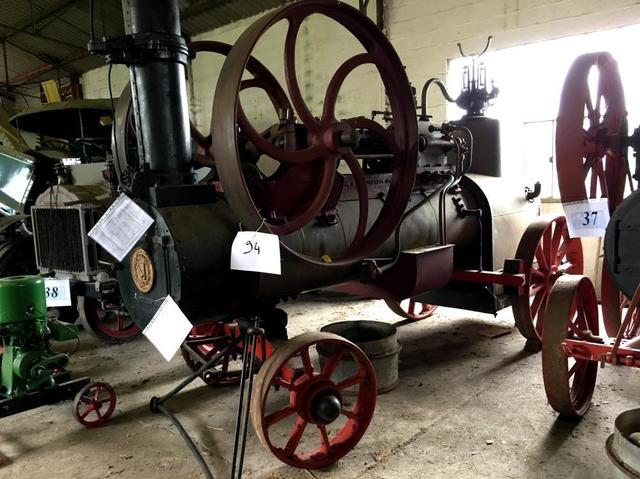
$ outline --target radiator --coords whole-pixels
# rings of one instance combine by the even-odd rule
[[[89,275],[97,273],[97,252],[95,243],[86,235],[98,219],[97,208],[88,204],[59,207],[33,206],[31,210],[37,265],[41,271],[50,271]]]

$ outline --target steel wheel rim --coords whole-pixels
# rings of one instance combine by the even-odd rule
[[[376,388],[375,373],[370,362],[364,353],[351,342],[331,333],[311,332],[293,338],[275,350],[272,356],[266,361],[257,377],[251,407],[252,422],[260,440],[279,460],[294,467],[312,469],[327,467],[341,458],[355,447],[364,434],[374,413],[376,400]],[[341,391],[354,386],[359,386],[355,401],[350,411],[341,404],[340,416],[346,416],[346,424],[335,434],[330,434],[326,429],[331,423],[324,423],[313,416],[310,407],[318,396],[327,392]],[[301,358],[306,353],[309,358],[309,349],[319,344],[334,348],[330,357],[320,371],[316,371],[310,360]],[[357,373],[338,383],[330,379],[345,355],[352,357],[357,364]],[[283,448],[274,443],[270,429],[282,421],[297,415]],[[289,404],[281,409],[266,415],[270,393],[277,388],[288,391]],[[305,432],[317,428],[310,434],[317,435],[318,447],[300,452],[298,448]],[[304,369],[297,372],[290,367],[291,361],[299,357]]]
[[[415,321],[425,319],[433,315],[437,309],[438,305],[417,302],[411,299],[401,301],[385,300],[387,305],[393,312],[401,317]],[[408,300],[408,304],[404,304],[407,302]]]
[[[595,384],[598,366],[596,362],[585,360],[573,360],[571,366],[562,346],[562,342],[567,338],[584,339],[582,332],[588,330],[594,335],[598,335],[598,312],[595,291],[589,279],[583,276],[564,276],[556,283],[545,318],[545,331],[542,350],[543,376],[546,394],[552,408],[563,415],[579,417],[585,414],[589,407]]]
[[[543,319],[554,283],[564,274],[583,274],[583,258],[581,242],[579,238],[573,239],[569,238],[565,216],[559,216],[552,219],[542,218],[531,224],[525,232],[519,244],[516,254],[516,259],[525,260],[529,266],[525,276],[525,288],[530,294],[513,299],[513,309],[516,325],[525,338],[532,340],[542,341],[544,324]]]

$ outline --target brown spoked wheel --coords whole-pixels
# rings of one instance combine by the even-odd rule
[[[73,416],[79,423],[87,427],[99,427],[104,425],[109,419],[114,412],[117,400],[117,396],[113,387],[107,383],[99,382],[92,382],[83,387],[76,395],[73,402]]]
[[[213,143],[218,170],[230,207],[248,230],[263,227],[274,234],[285,236],[302,228],[323,212],[331,197],[336,183],[338,163],[344,162],[350,170],[359,207],[352,237],[348,241],[349,246],[329,262],[294,251],[283,245],[290,254],[305,261],[328,267],[340,267],[351,264],[372,252],[385,241],[398,225],[409,199],[415,179],[418,135],[413,96],[401,62],[390,43],[373,22],[359,14],[357,10],[341,2],[309,1],[289,4],[262,17],[242,34],[229,53],[222,69],[215,92],[212,120]],[[295,135],[288,137],[284,134],[267,137],[253,126],[245,114],[239,97],[246,65],[261,37],[280,21],[286,28],[283,57],[286,86],[293,108],[287,118],[300,120],[292,126]],[[296,50],[298,35],[304,21],[314,15],[323,16],[345,28],[362,46],[363,52],[348,59],[339,67],[329,81],[320,116],[314,116],[302,93],[296,70]],[[393,115],[394,128],[390,131],[368,118],[341,118],[336,104],[343,84],[351,72],[364,65],[371,65],[376,69],[385,87]],[[378,217],[369,219],[367,185],[362,167],[353,150],[358,143],[359,131],[366,130],[383,142],[393,160],[392,178]],[[261,183],[248,178],[239,152],[247,148],[280,163],[279,173]],[[313,181],[300,181],[304,177]]]
[[[552,289],[556,281],[564,274],[583,274],[583,256],[580,238],[573,239],[569,238],[565,217],[559,216],[551,219],[542,217],[530,224],[523,235],[518,246],[515,257],[526,262],[527,266],[525,282],[525,287],[529,294],[512,298],[512,307],[516,326],[524,337],[528,340],[538,343],[542,340],[544,323],[542,319],[545,313]]]
[[[542,351],[543,377],[546,394],[551,407],[562,415],[577,417],[584,415],[589,408],[596,381],[598,362],[568,358],[561,344],[566,339],[587,339],[598,334],[598,311],[596,295],[591,281],[587,277],[576,275],[569,275],[561,278],[554,285],[544,319],[545,324]]]
[[[264,364],[257,376],[251,406],[252,422],[260,440],[278,459],[294,467],[309,469],[326,467],[334,463],[355,447],[367,429],[374,412],[376,401],[376,383],[374,370],[367,356],[354,344],[334,334],[319,332],[309,332],[296,337],[282,344]],[[326,361],[320,364],[317,352],[319,348],[329,352]]]
[[[404,318],[416,321],[428,318],[434,314],[438,307],[437,305],[417,302],[411,299],[406,299],[400,302],[389,300],[385,300],[386,305],[396,314]]]

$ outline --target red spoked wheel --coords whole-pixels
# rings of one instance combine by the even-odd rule
[[[616,62],[608,52],[599,52],[580,56],[572,64],[562,90],[556,130],[556,161],[561,199],[563,203],[603,197],[608,198],[610,213],[623,200],[627,167],[624,155],[626,150],[624,142],[627,132],[625,99],[621,81]],[[593,68],[597,68],[598,82],[595,93],[590,90],[589,77]]]
[[[102,341],[114,343],[123,342],[134,339],[141,334],[141,330],[123,307],[118,307],[111,309],[105,310],[100,301],[89,298],[84,298],[84,314],[80,315],[82,324],[86,330],[91,332]]]
[[[599,52],[582,55],[575,60],[569,71],[562,90],[556,130],[556,162],[561,200],[565,203],[597,198],[607,198],[611,214],[624,198],[625,184],[629,167],[626,159],[627,115],[623,88],[616,61],[608,52]],[[605,262],[601,282],[601,299],[604,323],[608,334],[615,337],[621,322],[619,292]],[[597,69],[598,79],[594,93],[588,81],[593,69]]]
[[[365,432],[374,413],[376,400],[376,383],[374,370],[367,356],[354,344],[334,334],[318,332],[311,332],[295,337],[276,349],[257,375],[251,409],[253,425],[262,443],[281,461],[294,467],[309,469],[323,468],[333,464],[355,447]],[[330,353],[324,363],[320,365],[317,353],[319,347]]]
[[[563,347],[563,340],[568,339],[580,339],[587,341],[598,334],[598,311],[596,295],[591,281],[583,276],[565,276],[559,279],[554,286],[544,320],[545,324],[542,351],[543,377],[546,394],[551,407],[562,415],[577,417],[584,415],[590,406],[591,399],[595,386],[598,366],[597,362],[579,359],[568,358]]]
[[[411,321],[416,321],[428,318],[434,314],[438,307],[437,305],[417,302],[411,299],[406,299],[400,302],[389,300],[385,300],[386,305],[395,313],[403,318],[413,320]]]
[[[240,331],[235,323],[228,323],[212,322],[194,326],[181,348],[181,354],[186,364],[195,372],[214,356],[231,343],[232,339],[239,337]],[[240,383],[241,369],[241,361],[243,349],[243,343],[239,342],[236,347],[232,349],[222,357],[220,365],[208,370],[202,374],[201,378],[207,385],[220,386],[234,385]],[[268,341],[262,346],[262,338],[258,336],[256,346],[256,358],[259,364],[265,360],[264,353],[268,358],[272,351],[272,346]]]
[[[113,387],[107,383],[99,382],[93,382],[84,386],[76,395],[73,402],[73,416],[79,423],[87,427],[99,427],[104,425],[109,419],[114,412],[117,400],[117,396]]]
[[[559,216],[552,219],[541,217],[529,225],[522,237],[518,246],[515,257],[524,261],[526,265],[525,276],[525,288],[529,294],[512,298],[512,308],[516,325],[521,334],[527,339],[529,349],[538,349],[543,336],[544,317],[552,289],[556,281],[564,274],[583,274],[583,253],[580,238],[570,239],[564,216]]]
[[[344,266],[360,259],[377,248],[397,226],[408,201],[415,178],[418,135],[414,101],[402,63],[386,38],[375,25],[350,6],[337,2],[310,1],[289,4],[261,18],[245,31],[234,45],[221,71],[215,93],[212,121],[213,141],[219,174],[232,209],[243,225],[250,229],[265,227],[274,234],[285,236],[300,229],[322,214],[339,185],[337,166],[342,160],[349,167],[358,196],[359,211],[354,221],[356,227],[345,251],[336,254],[330,262],[296,252],[283,245],[291,254],[309,262],[324,266]],[[272,27],[281,21],[287,24],[284,53],[286,87],[299,122],[288,126],[296,132],[291,141],[286,141],[280,136],[266,136],[256,130],[245,114],[239,96],[246,64],[260,38]],[[345,27],[361,44],[364,52],[348,59],[339,67],[329,82],[320,117],[316,118],[303,97],[296,71],[296,44],[299,31],[304,20],[316,14],[326,17]],[[374,121],[362,117],[337,119],[336,103],[344,81],[351,72],[362,65],[371,65],[376,68],[385,86],[394,119],[394,130],[387,130]],[[354,149],[358,143],[358,130],[370,131],[383,142],[393,158],[393,175],[379,215],[373,222],[369,217],[367,183]],[[268,182],[258,185],[247,177],[239,151],[249,149],[274,160],[285,167],[283,175],[272,175]],[[296,168],[304,168],[304,176]],[[296,174],[285,174],[293,169]],[[293,113],[286,117],[294,120]]]

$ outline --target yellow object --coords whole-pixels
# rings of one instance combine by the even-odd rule
[[[327,254],[323,255],[322,254],[321,258],[326,264],[332,263],[332,261],[331,257]]]
[[[40,82],[46,98],[47,103],[56,103],[61,102],[61,98],[60,93],[57,82],[54,80],[48,80],[46,81]]]

